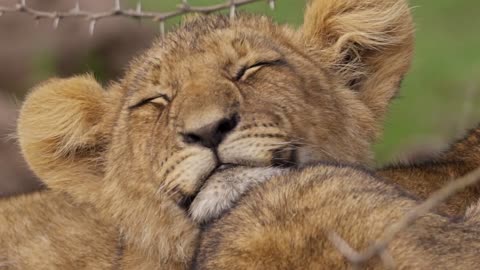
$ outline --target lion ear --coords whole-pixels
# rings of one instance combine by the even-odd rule
[[[358,92],[362,100],[370,107],[377,117],[382,117],[385,113],[390,102],[397,92],[403,77],[408,70],[411,62],[413,51],[413,24],[407,0],[311,0],[306,10],[302,36],[310,51],[315,58],[335,74],[342,84],[351,89]]]
[[[79,76],[68,79],[53,79],[35,88],[27,98],[22,107],[20,114],[17,133],[22,151],[28,163],[35,173],[52,189],[66,190],[71,189],[80,192],[81,187],[75,185],[82,185],[87,181],[91,181],[101,175],[103,170],[100,160],[109,138],[109,133],[112,122],[111,112],[112,102],[112,96],[100,86],[92,76]]]

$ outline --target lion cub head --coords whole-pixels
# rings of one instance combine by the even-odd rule
[[[170,196],[179,203],[196,194],[206,180],[222,165],[271,166],[294,166],[321,160],[338,160],[366,164],[372,160],[371,145],[379,134],[381,123],[388,106],[409,66],[413,47],[412,24],[407,4],[402,0],[313,0],[307,7],[304,26],[297,30],[276,24],[264,17],[241,15],[232,21],[222,16],[199,17],[186,23],[157,42],[144,55],[133,62],[124,79],[105,90],[90,77],[79,77],[63,80],[54,80],[42,85],[31,94],[23,106],[19,128],[19,137],[24,154],[35,172],[53,189],[65,190],[78,195],[92,193],[104,176],[119,179],[137,196],[145,191]]]

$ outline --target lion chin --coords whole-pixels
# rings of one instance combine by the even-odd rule
[[[230,209],[249,189],[253,188],[275,176],[280,175],[288,171],[286,168],[274,167],[254,167],[228,165],[218,169],[206,182],[199,192],[194,198],[188,207],[188,211],[193,220],[201,224],[205,224],[221,216],[226,211]]]

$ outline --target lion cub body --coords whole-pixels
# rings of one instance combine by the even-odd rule
[[[120,238],[114,225],[109,223],[88,205],[77,205],[68,195],[47,191],[42,191],[36,193],[0,200],[0,269],[69,269],[73,266],[77,269],[113,269],[118,259],[119,255],[117,251]]]
[[[352,268],[330,239],[330,234],[334,233],[340,236],[355,250],[363,251],[382,235],[386,227],[398,220],[421,201],[370,172],[363,169],[340,165],[319,164],[303,170],[290,172],[274,177],[243,197],[237,204],[217,221],[207,227],[203,233],[194,269],[345,269]],[[467,218],[456,219],[435,213],[431,213],[422,217],[413,225],[396,237],[388,246],[388,252],[398,269],[477,269],[480,264],[478,253],[480,246],[480,218],[477,205],[475,213]],[[366,269],[386,269],[377,257],[363,265]]]
[[[426,199],[430,194],[444,186],[449,182],[461,177],[472,171],[480,166],[480,126],[471,130],[462,138],[453,143],[449,148],[430,160],[421,162],[416,162],[395,164],[387,166],[378,170],[378,174],[388,179],[422,199]],[[476,184],[454,195],[450,198],[440,207],[442,211],[451,215],[463,215],[469,206],[474,205],[480,197],[480,185]]]

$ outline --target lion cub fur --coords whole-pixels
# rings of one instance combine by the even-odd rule
[[[220,162],[253,167],[271,167],[279,161],[286,163],[294,161],[301,165],[322,161],[356,163],[368,166],[372,159],[371,145],[381,133],[381,125],[389,104],[396,94],[402,79],[409,68],[413,49],[413,25],[407,3],[403,0],[312,0],[306,11],[304,25],[298,30],[275,24],[268,19],[245,14],[232,21],[222,15],[196,18],[157,42],[145,54],[134,61],[123,79],[104,88],[90,76],[51,80],[34,89],[22,107],[18,129],[19,142],[29,165],[45,183],[47,190],[0,200],[0,268],[11,269],[185,269],[189,268],[198,246],[201,226],[190,217],[182,206],[198,192]],[[320,182],[331,174],[340,174],[332,184],[352,188],[343,196],[357,196],[353,179],[365,184],[364,189],[373,188],[367,197],[380,210],[372,216],[378,226],[387,226],[387,221],[378,202],[384,201],[383,190],[400,193],[396,188],[377,183],[377,179],[361,171],[319,165],[319,169],[290,175],[290,183],[305,183],[317,177]],[[228,131],[212,152],[210,140],[193,136],[200,128],[229,119]],[[356,238],[369,239],[379,231],[350,230]],[[336,219],[354,225],[359,219],[341,215]],[[414,203],[402,197],[397,199],[402,209]],[[211,254],[210,264],[218,256],[208,247],[199,254]],[[410,253],[405,253],[405,264],[416,263]],[[341,264],[346,262],[337,254],[329,258]],[[293,185],[290,197],[303,191]],[[362,213],[364,204],[347,205],[356,208]],[[408,236],[399,246],[410,247]],[[474,262],[469,257],[461,262],[467,264]],[[265,213],[271,210],[265,204]]]
[[[193,265],[195,269],[349,269],[352,267],[330,240],[330,235],[334,233],[340,236],[355,250],[363,251],[382,235],[386,227],[398,220],[421,201],[372,172],[358,167],[320,163],[301,170],[284,173],[261,184],[243,197],[218,220],[206,226],[202,234],[199,252]],[[422,217],[413,225],[401,233],[389,244],[387,249],[394,262],[397,269],[477,269],[480,262],[478,251],[480,247],[480,223],[479,206],[474,205],[465,218],[455,218],[436,213],[430,213]],[[382,269],[386,267],[379,258],[374,258],[364,265],[362,269]]]

